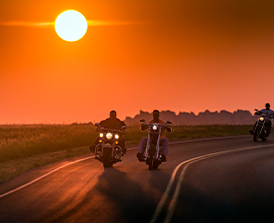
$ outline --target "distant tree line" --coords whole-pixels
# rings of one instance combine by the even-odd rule
[[[177,116],[175,112],[168,110],[160,112],[160,119],[165,121],[167,120],[171,121],[173,125],[249,125],[254,124],[258,117],[259,116],[253,116],[250,111],[244,110],[238,110],[233,112],[233,113],[223,110],[219,112],[216,111],[211,113],[208,109],[204,112],[200,112],[197,116],[193,112],[189,113],[185,112],[180,112]],[[134,118],[128,117],[123,121],[128,125],[138,125],[140,120],[140,119],[144,119],[149,122],[152,118],[152,111],[151,113],[140,110],[140,114],[139,112]]]

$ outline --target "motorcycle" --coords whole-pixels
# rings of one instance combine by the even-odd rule
[[[267,131],[267,127],[266,122],[268,122],[269,121],[267,116],[256,109],[254,110],[256,111],[255,113],[256,115],[260,115],[259,119],[257,121],[254,126],[253,133],[253,141],[256,142],[260,138],[263,140],[261,141],[266,141],[268,137]]]
[[[124,155],[121,147],[119,146],[118,141],[121,136],[121,135],[125,134],[125,131],[123,131],[127,128],[126,126],[122,126],[120,130],[101,127],[98,123],[96,123],[97,129],[96,131],[99,132],[99,144],[96,145],[94,155],[95,153],[95,159],[100,160],[98,161],[102,162],[104,167],[112,167],[114,163],[120,162],[123,161],[119,158]]]
[[[155,169],[159,168],[158,167],[162,162],[162,149],[160,145],[160,136],[162,128],[166,128],[164,127],[171,128],[168,124],[173,124],[169,121],[168,120],[165,124],[151,123],[146,123],[144,119],[140,120],[142,126],[148,126],[148,138],[145,150],[143,161],[149,166],[149,170]]]

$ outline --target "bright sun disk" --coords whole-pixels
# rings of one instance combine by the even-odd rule
[[[55,22],[55,30],[59,37],[66,41],[72,42],[80,39],[84,36],[86,32],[88,27],[86,18],[80,13],[78,11],[72,10],[69,10],[62,12],[57,18]]]

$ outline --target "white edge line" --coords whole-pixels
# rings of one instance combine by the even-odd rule
[[[67,166],[83,161],[89,159],[96,157],[94,156],[95,155],[91,156],[77,160],[59,167],[37,178],[25,184],[7,192],[0,195],[0,198],[4,197],[15,192],[20,190],[38,181],[55,172]],[[177,144],[193,142],[204,141],[220,139],[229,138],[235,138],[244,137],[242,136],[229,136],[227,137],[223,137],[207,138],[190,140],[171,142],[168,144]],[[131,147],[133,148],[129,148],[128,151],[138,149],[138,147]],[[175,175],[174,176],[175,178]]]
[[[226,139],[241,138],[246,138],[251,136],[249,135],[241,135],[239,136],[228,136],[212,137],[206,138],[196,139],[192,139],[181,141],[169,142],[169,144],[175,144],[188,143],[195,142],[206,141],[215,140]]]
[[[264,145],[256,146],[246,147],[230,150],[229,150],[218,152],[207,154],[197,157],[194,159],[186,160],[188,161],[187,165],[185,165],[180,175],[178,182],[176,186],[175,192],[173,196],[172,200],[170,204],[166,219],[165,219],[164,223],[168,223],[170,222],[174,212],[177,204],[177,200],[179,196],[182,182],[183,182],[185,172],[189,165],[190,165],[196,162],[210,158],[227,154],[240,152],[248,150],[253,150],[261,148],[269,147],[274,146],[274,144],[270,144],[268,145]],[[181,164],[178,165],[181,166]]]
[[[94,156],[91,156],[84,158],[74,161],[71,162],[57,168],[37,178],[27,183],[12,190],[0,195],[0,198],[4,197],[8,195],[24,188],[38,181],[55,172],[63,168],[76,163],[92,158],[94,158]]]

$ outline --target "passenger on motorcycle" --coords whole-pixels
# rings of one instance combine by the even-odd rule
[[[126,124],[122,121],[115,116],[117,116],[116,111],[112,110],[110,113],[110,117],[105,120],[102,121],[98,124],[102,127],[111,129],[115,129],[120,130],[122,126],[126,126]],[[126,151],[125,144],[125,140],[123,136],[121,135],[118,140],[118,144],[122,149],[123,153],[125,154],[127,150]],[[97,137],[94,142],[89,148],[91,152],[94,152],[95,150],[96,145],[100,143],[99,142],[100,137]]]
[[[166,158],[166,157],[168,153],[168,140],[169,139],[165,138],[166,131],[171,132],[171,128],[163,128],[160,137],[160,144],[162,147],[162,162],[167,161]],[[139,145],[137,156],[138,160],[141,161],[143,160],[145,147],[147,143],[148,138],[147,137],[143,137]],[[148,123],[152,123],[165,124],[165,123],[163,120],[159,119],[160,115],[159,111],[158,110],[154,110],[153,113],[153,119]],[[145,125],[141,125],[141,130],[145,131],[149,127]]]
[[[256,111],[255,113],[256,115],[260,115],[264,114],[265,115],[267,120],[266,124],[267,128],[267,137],[269,136],[271,129],[272,124],[271,119],[274,115],[274,111],[270,109],[270,104],[268,103],[265,104],[265,109],[259,110],[261,111]],[[254,129],[255,128],[256,124],[256,122],[254,126],[252,131],[251,129],[249,132],[253,135]]]

